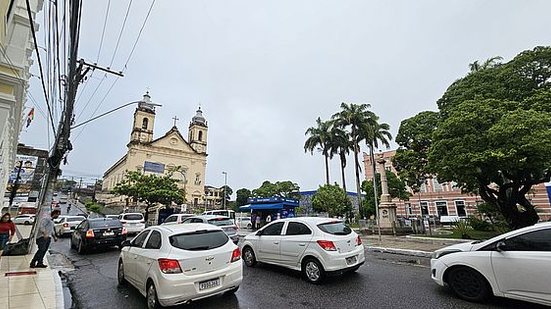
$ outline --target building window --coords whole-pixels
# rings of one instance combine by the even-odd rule
[[[194,198],[193,206],[194,205],[196,208],[198,205],[198,198]]]
[[[423,216],[431,214],[429,212],[428,202],[426,201],[421,201],[420,204],[421,213]]]
[[[411,203],[405,203],[406,214],[409,216],[413,215],[413,212]]]
[[[446,216],[448,215],[447,202],[445,201],[438,201],[434,204],[436,204],[437,211],[439,216]]]
[[[142,129],[146,130],[148,127],[148,120],[149,122],[148,118],[144,118],[142,124]]]
[[[461,200],[457,200],[456,202],[455,200],[455,206],[457,211],[457,215],[461,217],[465,217],[467,216],[466,211],[465,205],[465,201]]]
[[[203,137],[202,131],[199,131],[198,136],[198,140],[201,141],[202,141],[202,135]]]

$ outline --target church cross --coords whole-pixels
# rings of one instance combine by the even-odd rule
[[[178,116],[174,116],[172,119],[174,120],[174,126],[176,126],[176,122],[180,119],[176,117]]]

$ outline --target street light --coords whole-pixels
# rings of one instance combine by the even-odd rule
[[[224,187],[223,204],[223,209],[226,210],[226,195],[227,179],[227,172],[223,171],[222,173],[224,176]]]

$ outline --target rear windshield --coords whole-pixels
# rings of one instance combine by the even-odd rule
[[[214,225],[218,226],[222,226],[233,225],[233,221],[231,219],[227,218],[216,218],[208,220],[207,221],[208,223]]]
[[[330,222],[317,225],[319,229],[326,233],[332,234],[335,235],[347,235],[351,233],[352,231],[349,227],[344,224],[344,222],[338,221],[334,222]]]
[[[126,214],[128,215],[124,215],[123,218],[125,220],[141,220],[143,219],[143,215],[139,214]]]
[[[78,222],[83,221],[83,218],[82,217],[79,217],[75,218],[67,218],[67,221],[70,222]]]
[[[216,230],[214,231],[199,231],[192,233],[180,234],[169,237],[170,244],[174,247],[185,250],[197,251],[206,250],[217,248],[222,246],[228,242],[228,236],[222,231]]]
[[[89,221],[90,227],[93,228],[115,228],[123,226],[119,220],[108,219],[105,219],[103,220],[99,220]]]

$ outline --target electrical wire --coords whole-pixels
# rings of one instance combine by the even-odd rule
[[[122,26],[120,31],[119,34],[114,52],[113,53],[109,66],[110,69],[112,66],[119,47],[120,41],[125,28],[126,23],[133,0],[130,0],[126,11]]]

